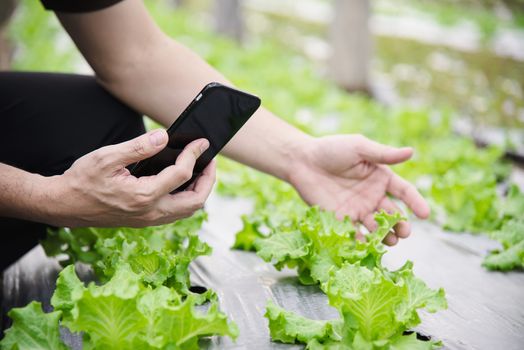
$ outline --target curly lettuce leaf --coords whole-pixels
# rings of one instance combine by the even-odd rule
[[[511,219],[512,218],[522,218],[524,211],[524,194],[520,190],[518,186],[513,183],[509,188],[507,195],[503,202],[501,206],[501,210],[505,218]]]
[[[444,209],[446,219],[444,224],[444,228],[454,231],[459,232],[467,231],[476,233],[494,230],[500,225],[499,200],[496,190],[496,176],[489,170],[480,170],[467,164],[463,164],[449,170],[441,176],[434,178],[430,192],[433,202],[439,203],[440,208]]]
[[[199,211],[189,218],[180,220],[173,223],[161,226],[139,228],[116,227],[118,228],[61,228],[57,230],[49,230],[46,238],[41,243],[46,252],[49,256],[57,256],[64,267],[75,262],[81,262],[92,265],[95,267],[97,263],[105,258],[107,253],[104,249],[104,246],[111,248],[108,241],[104,244],[99,243],[113,239],[118,236],[122,237],[130,244],[144,241],[149,248],[156,251],[160,251],[164,249],[174,252],[178,252],[184,249],[184,243],[186,239],[197,232],[207,218],[207,214],[203,211]]]
[[[257,254],[266,261],[271,261],[280,270],[285,264],[290,265],[292,261],[306,257],[309,253],[310,241],[299,231],[293,231],[291,232],[283,232],[271,236],[266,239],[258,240],[255,241],[255,246],[257,250]]]
[[[405,330],[401,321],[404,317],[404,312],[400,311],[401,303],[408,297],[408,287],[404,284],[397,284],[387,278],[376,269],[372,270],[365,267],[347,264],[333,273],[325,288],[331,305],[340,310],[345,322],[346,336],[359,331],[365,340],[371,341],[380,340],[386,340]]]
[[[270,335],[273,340],[285,343],[297,343],[295,342],[307,343],[314,339],[321,340],[331,339],[332,340],[340,340],[339,330],[340,324],[339,320],[314,320],[308,319],[290,311],[288,311],[276,305],[270,300],[266,307],[266,312],[264,316],[269,320]]]
[[[71,312],[75,307],[77,302],[83,295],[85,288],[84,284],[77,276],[74,265],[69,265],[61,271],[57,280],[55,290],[51,299],[51,305],[57,310],[62,311],[64,319],[71,317]]]
[[[346,264],[341,268],[331,273],[331,277],[324,287],[328,296],[330,304],[339,310],[344,321],[344,341],[352,343],[357,333],[366,341],[376,345],[382,343],[392,343],[396,337],[401,337],[405,331],[419,324],[420,319],[416,310],[424,308],[431,313],[447,307],[443,290],[432,291],[420,280],[413,275],[411,264],[407,264],[400,270],[392,274],[386,273],[377,268],[371,270],[363,266]]]
[[[413,263],[408,260],[399,270],[391,272],[387,271],[384,273],[397,284],[402,283],[406,285],[408,293],[406,297],[401,304],[399,308],[400,314],[405,316],[401,321],[405,323],[406,330],[413,327],[421,323],[417,310],[423,308],[428,312],[433,313],[447,308],[447,301],[445,297],[445,293],[442,288],[435,290],[430,288],[420,279],[415,276],[413,272]]]
[[[274,264],[277,269],[284,267],[297,268],[300,281],[304,284],[313,284],[326,282],[331,268],[338,267],[347,262],[361,264],[371,268],[380,266],[382,257],[385,251],[382,240],[403,217],[399,213],[391,214],[383,212],[376,215],[378,226],[376,231],[367,235],[364,242],[356,239],[356,231],[348,217],[338,220],[332,212],[324,211],[315,206],[307,210],[304,217],[295,220],[295,225],[272,228],[273,233],[268,237],[257,239],[254,244],[258,255],[266,261]]]
[[[14,308],[7,314],[13,321],[13,325],[5,332],[5,336],[0,342],[0,348],[4,350],[65,350],[69,348],[61,341],[59,330],[59,321],[62,313],[59,311],[48,313],[42,311],[41,303],[34,301],[22,308]]]
[[[284,197],[281,202],[268,203],[266,198],[259,200],[256,210],[252,214],[242,216],[243,228],[235,234],[235,242],[231,248],[236,249],[250,251],[256,251],[254,243],[259,238],[264,238],[278,230],[290,228],[296,226],[296,220],[303,216],[307,209],[307,204],[296,198],[286,198],[289,197],[296,197],[296,194],[292,196],[286,192],[277,197]]]
[[[520,219],[515,219],[505,222],[501,229],[491,233],[491,238],[499,241],[502,245],[502,250],[496,250],[491,252],[483,261],[483,265],[489,269],[494,270],[499,270],[504,271],[524,268],[524,220]]]
[[[323,286],[331,305],[340,311],[340,319],[325,321],[311,320],[280,308],[269,302],[266,310],[266,316],[269,320],[271,336],[273,340],[289,343],[305,343],[308,349],[430,349],[440,345],[436,342],[427,342],[418,340],[415,334],[404,335],[406,331],[419,324],[420,319],[416,310],[424,308],[431,313],[447,307],[443,290],[431,290],[420,280],[413,275],[412,264],[408,263],[397,271],[391,272],[375,267],[371,269],[362,265],[345,263],[341,268],[331,270],[329,279]]]
[[[200,312],[195,309],[197,301],[192,295],[179,305],[165,307],[157,310],[154,319],[154,323],[156,346],[164,347],[170,345],[174,345],[182,349],[199,349],[198,340],[201,337],[215,335],[230,336],[233,340],[237,337],[239,332],[237,326],[233,323],[229,323],[226,316],[218,310],[218,303],[212,303],[206,313]]]
[[[59,313],[65,313],[61,323],[74,332],[83,332],[85,349],[125,349],[130,348],[151,349],[155,348],[198,349],[198,339],[205,336],[222,335],[236,338],[238,331],[236,325],[227,321],[226,315],[220,312],[216,298],[211,298],[209,307],[206,312],[196,310],[201,301],[197,296],[190,295],[184,298],[172,288],[161,286],[154,289],[144,286],[138,274],[134,273],[129,265],[121,264],[108,282],[99,286],[92,283],[86,287],[76,276],[73,266],[68,267],[60,273],[57,283],[57,288],[51,302]]]
[[[68,257],[62,262],[73,262],[80,261],[91,265],[100,281],[104,282],[110,279],[121,264],[128,264],[135,273],[140,276],[141,282],[154,286],[164,285],[175,288],[179,293],[190,294],[189,265],[196,257],[211,254],[211,247],[199,239],[196,233],[207,216],[204,211],[200,211],[190,218],[178,221],[167,225],[140,229],[126,228],[99,228],[63,229],[56,231],[50,231],[48,237],[43,243],[48,254]]]
[[[255,247],[259,256],[268,262],[273,262],[278,270],[285,266],[298,269],[301,282],[305,284],[314,284],[327,278],[328,269],[342,260],[340,256],[343,250],[350,251],[351,247],[344,247],[344,245],[354,246],[355,231],[348,218],[341,221],[337,220],[332,212],[323,211],[316,207],[308,208],[304,216],[296,219],[293,225],[284,227],[280,226],[272,228],[272,233],[269,237],[255,240]]]
[[[256,251],[254,243],[259,238],[263,238],[266,236],[260,232],[259,227],[261,224],[258,220],[254,219],[247,215],[242,215],[241,218],[243,225],[242,229],[236,233],[235,237],[235,241],[232,247],[232,249],[242,250],[247,251]]]
[[[254,246],[259,256],[279,269],[285,267],[296,268],[301,284],[320,284],[322,290],[327,294],[331,305],[339,310],[341,319],[326,321],[310,320],[269,303],[265,314],[269,321],[271,336],[273,340],[289,343],[297,342],[307,344],[307,348],[330,349],[357,349],[415,348],[428,349],[439,344],[432,342],[423,342],[413,337],[403,336],[404,332],[421,323],[417,310],[423,307],[431,313],[447,307],[443,289],[433,290],[427,287],[424,282],[414,276],[410,261],[397,271],[390,271],[382,265],[382,257],[386,252],[383,240],[403,218],[399,213],[391,214],[383,212],[376,214],[377,229],[360,240],[356,239],[356,230],[349,219],[338,220],[333,213],[321,210],[317,206],[307,209],[302,215],[286,221],[278,221],[273,225],[267,221],[263,222],[269,229],[270,235],[254,240]]]

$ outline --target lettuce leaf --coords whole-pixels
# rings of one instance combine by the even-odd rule
[[[340,340],[341,336],[339,335],[341,323],[337,320],[331,321],[317,320],[311,320],[284,309],[276,305],[271,300],[267,303],[265,316],[269,321],[270,334],[272,339],[278,341],[285,343],[294,343],[296,342],[307,343],[314,339],[321,340],[331,339],[332,340]]]
[[[491,238],[499,241],[502,245],[502,250],[497,250],[490,252],[488,256],[486,256],[482,264],[489,269],[494,270],[500,270],[504,271],[524,268],[524,220],[520,219],[513,219],[506,222],[505,223],[500,230],[491,233]]]
[[[268,303],[265,316],[269,319],[270,333],[273,340],[289,343],[297,342],[307,344],[307,348],[316,349],[384,349],[388,348],[407,349],[411,346],[422,349],[438,346],[436,342],[422,342],[412,336],[404,336],[404,332],[419,324],[420,320],[417,310],[424,307],[429,313],[447,308],[444,290],[431,290],[413,274],[413,265],[410,261],[396,271],[391,271],[382,265],[382,257],[386,251],[382,242],[385,237],[402,218],[399,214],[378,213],[375,218],[378,225],[375,231],[366,235],[364,241],[356,240],[356,232],[349,219],[337,220],[334,214],[314,207],[307,210],[304,217],[296,220],[293,226],[272,227],[270,236],[255,240],[255,247],[259,256],[279,269],[285,266],[297,269],[299,280],[304,284],[319,284],[328,297],[329,303],[339,311],[340,319],[326,321],[310,320],[276,306],[272,302]]]
[[[263,238],[266,236],[261,233],[259,227],[261,224],[258,220],[254,219],[247,215],[242,215],[241,218],[243,226],[242,230],[238,231],[235,236],[235,241],[231,249],[245,250],[243,251],[255,251],[254,241],[259,238]]]
[[[134,272],[129,265],[123,263],[119,265],[112,278],[106,283],[99,286],[92,283],[86,287],[77,277],[73,266],[66,267],[60,274],[57,283],[57,288],[52,299],[53,306],[59,313],[63,313],[62,324],[74,332],[83,332],[84,349],[125,349],[130,348],[151,349],[168,348],[173,347],[179,349],[198,349],[198,338],[211,335],[227,335],[235,339],[239,332],[235,324],[227,322],[226,316],[219,311],[217,298],[210,298],[209,307],[206,312],[196,310],[201,301],[198,297],[191,295],[184,298],[173,289],[163,286],[154,289],[144,286],[139,275]]]
[[[58,311],[47,313],[43,313],[41,303],[33,301],[23,308],[15,308],[9,311],[8,315],[13,321],[13,325],[5,332],[5,336],[0,342],[0,349],[5,350],[65,350],[69,348],[60,340],[59,325],[59,321],[62,313]]]
[[[371,269],[363,265],[345,263],[341,268],[331,270],[329,280],[322,286],[328,297],[330,305],[339,310],[340,319],[321,321],[308,319],[274,305],[270,300],[267,306],[265,315],[269,320],[270,333],[273,340],[289,343],[305,343],[309,349],[431,349],[441,344],[433,341],[419,341],[415,334],[404,335],[406,331],[420,323],[417,309],[424,308],[431,313],[447,307],[443,290],[431,290],[420,280],[413,275],[411,262],[407,264],[397,271],[385,272],[376,267]]]
[[[50,231],[47,239],[42,243],[48,255],[64,257],[63,263],[80,262],[90,264],[101,282],[108,281],[114,274],[120,264],[128,264],[135,273],[139,275],[142,282],[154,286],[164,285],[175,288],[179,292],[186,295],[190,294],[189,265],[196,257],[211,254],[211,248],[199,239],[196,233],[208,215],[201,211],[190,218],[178,221],[167,225],[140,229],[126,228],[91,228],[69,229],[63,228],[56,231]]]
[[[400,214],[388,214],[384,212],[377,214],[376,218],[378,229],[366,237],[364,242],[356,239],[356,231],[349,219],[337,220],[334,213],[322,210],[317,207],[308,208],[303,217],[296,219],[293,225],[289,226],[271,227],[272,234],[268,237],[256,239],[254,245],[259,256],[266,261],[274,264],[278,270],[284,267],[297,268],[300,281],[304,284],[313,284],[326,282],[329,276],[329,270],[333,267],[340,267],[344,262],[358,263],[371,267],[380,266],[381,258],[385,251],[382,240],[399,221],[403,219]]]
[[[59,275],[51,302],[56,311],[48,314],[37,312],[28,306],[20,311],[16,309],[11,312],[16,324],[6,332],[12,334],[3,341],[2,346],[15,349],[25,346],[26,338],[14,339],[23,329],[27,334],[27,339],[40,341],[44,334],[50,333],[48,337],[59,344],[58,323],[74,332],[82,332],[84,349],[198,349],[199,338],[214,335],[231,336],[234,340],[238,334],[238,329],[234,323],[228,322],[226,315],[220,312],[216,295],[211,290],[199,295],[189,291],[189,263],[198,256],[211,253],[211,248],[200,240],[196,234],[206,217],[206,213],[200,212],[194,217],[163,226],[143,229],[110,228],[61,229],[50,233],[46,248],[49,253],[65,256],[65,262],[79,261],[90,264],[94,269],[101,284],[90,283],[87,287],[78,277],[73,264],[65,267]],[[36,343],[24,348],[53,349],[63,349],[44,338],[50,344]],[[210,301],[206,306],[201,306],[204,301]]]
[[[500,202],[496,190],[496,177],[492,174],[490,170],[482,171],[474,167],[466,165],[461,165],[449,170],[441,176],[434,178],[430,192],[433,202],[439,203],[440,207],[445,209],[445,217],[444,228],[454,231],[459,232],[467,231],[476,233],[494,230],[500,225],[500,214],[498,208]]]
[[[520,190],[518,186],[513,184],[509,187],[507,195],[504,200],[501,206],[501,210],[505,218],[509,219],[516,218],[522,218],[524,211],[524,194]]]

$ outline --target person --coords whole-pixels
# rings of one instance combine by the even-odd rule
[[[95,73],[95,77],[67,74],[0,72],[0,116],[2,125],[0,143],[0,228],[3,235],[1,263],[2,269],[13,262],[45,235],[47,227],[112,226],[140,227],[167,223],[189,216],[204,205],[215,181],[215,163],[211,163],[189,190],[172,195],[170,191],[190,178],[196,158],[208,147],[208,140],[196,140],[186,147],[175,163],[155,176],[134,178],[125,166],[156,154],[167,144],[167,133],[162,129],[145,132],[141,115],[147,115],[163,126],[169,126],[203,86],[212,81],[230,84],[225,78],[193,52],[163,33],[151,18],[141,0],[41,0],[46,8],[53,11]],[[418,218],[428,218],[429,206],[414,186],[393,172],[388,165],[407,161],[413,154],[411,147],[396,148],[374,142],[361,135],[337,135],[315,138],[302,132],[261,107],[222,151],[225,156],[286,181],[296,189],[305,202],[336,212],[339,217],[347,215],[371,230],[377,227],[372,215],[378,210],[399,211],[389,194],[404,202]],[[386,244],[393,245],[410,234],[410,223],[401,221],[385,239]]]

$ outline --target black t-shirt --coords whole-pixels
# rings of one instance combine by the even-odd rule
[[[113,5],[124,0],[40,0],[46,9],[55,11],[60,12],[74,12],[78,13],[83,12],[89,12],[99,10]]]

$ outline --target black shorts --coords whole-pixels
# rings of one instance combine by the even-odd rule
[[[63,74],[11,72],[0,72],[0,162],[31,172],[48,176],[62,174],[78,158],[103,146],[122,142],[135,137],[145,132],[142,116],[120,102],[100,86],[92,76]],[[37,244],[39,240],[45,237],[48,226],[39,223],[0,217],[0,272]]]

